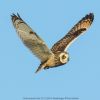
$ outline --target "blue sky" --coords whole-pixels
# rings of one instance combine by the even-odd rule
[[[1,0],[0,3],[0,59],[0,100],[23,100],[24,97],[77,97],[81,99],[79,100],[99,100],[100,98],[100,42],[100,10],[100,0],[95,0],[93,1],[87,0],[82,1],[80,0],[75,1],[73,0],[26,0],[28,1],[22,0]],[[39,72],[41,73],[36,74],[34,73],[40,63],[40,61],[33,55],[31,53],[23,44],[17,35],[12,25],[10,15],[13,13],[17,14],[16,13],[18,12],[23,19],[32,27],[35,32],[37,32],[40,37],[48,44],[49,48],[51,48],[53,44],[66,34],[73,26],[75,24],[83,17],[87,14],[91,12],[93,12],[95,16],[95,19],[92,25],[86,33],[75,41],[70,47],[68,51],[70,55],[70,59],[69,63],[61,67],[51,69],[44,71]]]

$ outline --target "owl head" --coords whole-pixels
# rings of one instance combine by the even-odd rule
[[[69,60],[69,54],[67,52],[63,51],[63,52],[58,51],[60,52],[56,52],[55,57],[55,66],[63,65],[67,63]]]
[[[64,64],[68,62],[69,60],[69,54],[66,52],[61,52],[59,55],[59,59],[62,64]]]

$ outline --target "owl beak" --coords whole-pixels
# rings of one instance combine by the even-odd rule
[[[68,62],[70,59],[71,58],[68,58]]]

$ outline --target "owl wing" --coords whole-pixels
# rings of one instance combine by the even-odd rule
[[[55,53],[58,51],[63,51],[67,48],[68,48],[71,43],[80,35],[89,28],[92,23],[94,19],[94,17],[93,13],[91,13],[87,15],[80,20],[67,34],[68,35],[66,35],[60,40],[56,43],[55,43],[51,49],[52,52]]]
[[[32,51],[32,53],[36,55],[41,61],[42,62],[46,61],[50,56],[51,54],[52,56],[52,53],[50,49],[49,49],[45,43],[32,29],[23,21],[19,15],[16,16],[14,13],[11,17],[12,17],[12,21],[15,28],[18,34],[22,40],[25,45]]]

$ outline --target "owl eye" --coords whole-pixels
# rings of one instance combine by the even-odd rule
[[[62,59],[66,59],[66,56],[64,55],[62,55]]]

